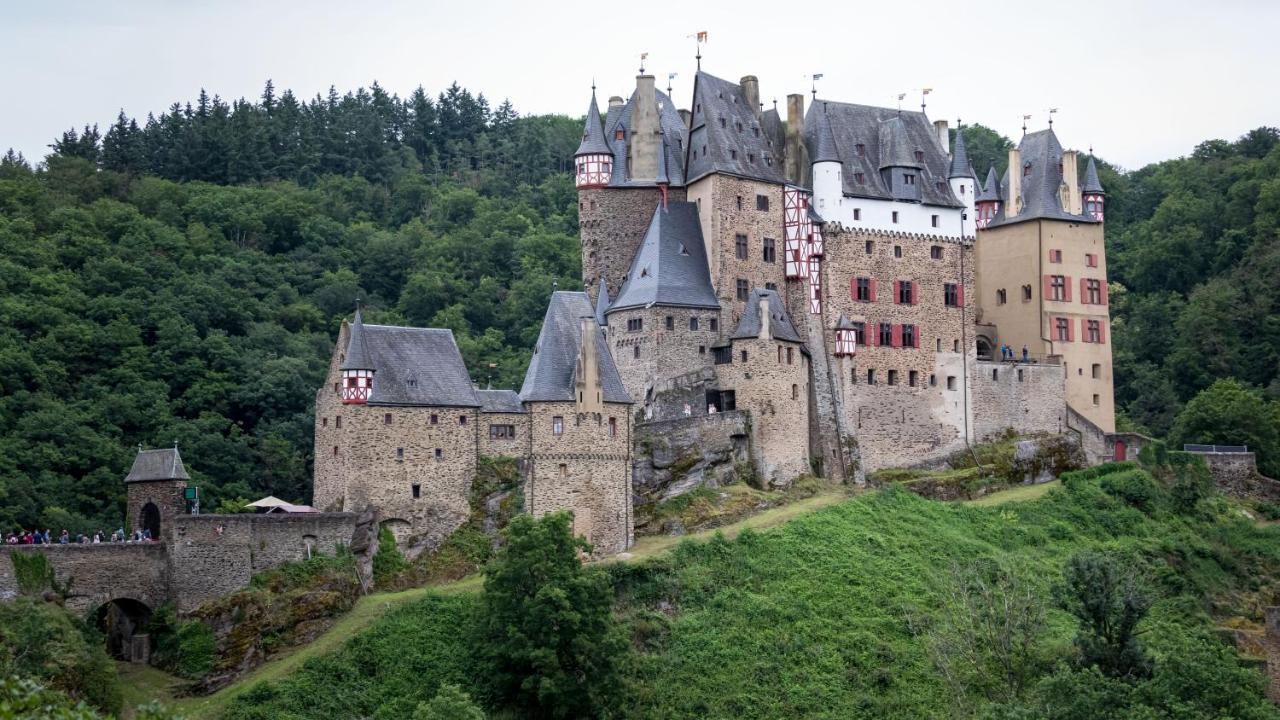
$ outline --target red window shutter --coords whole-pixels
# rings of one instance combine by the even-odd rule
[[[1099,343],[1106,344],[1106,333],[1108,322],[1106,319],[1099,319]]]
[[[1107,284],[1105,279],[1100,279],[1100,296],[1102,305],[1108,305],[1108,291]]]
[[[892,346],[896,348],[902,347],[902,325],[898,324],[894,324],[892,327]]]
[[[1072,278],[1069,276],[1064,276],[1064,301],[1069,302],[1072,300],[1071,293]]]
[[[1043,277],[1043,289],[1042,298],[1045,300],[1049,300],[1053,298],[1052,287],[1052,276],[1046,274]]]
[[[1079,282],[1080,284],[1080,296],[1082,304],[1089,304],[1089,297],[1087,289],[1088,278],[1081,278]]]
[[[867,329],[867,338],[869,346],[874,347],[879,347],[879,324],[868,320],[866,325]]]
[[[851,301],[856,302],[858,298],[857,297],[857,293],[858,277],[851,277],[850,282],[850,295]]]
[[[894,280],[892,284],[892,292],[893,300],[894,304],[900,304],[900,285],[902,281],[898,280]]]
[[[920,346],[920,340],[921,330],[917,325],[913,334],[913,347],[918,349]]]
[[[1074,342],[1074,322],[1069,318],[1067,318],[1067,342]]]
[[[962,282],[958,282],[956,285],[956,291],[957,305],[960,307],[964,307],[964,288]]]
[[[911,281],[911,291],[912,305],[918,304],[919,298],[918,283],[915,281]]]
[[[877,290],[876,292],[877,285],[876,280],[873,276],[869,280],[869,288],[870,302],[876,302]]]

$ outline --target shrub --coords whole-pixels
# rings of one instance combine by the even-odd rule
[[[66,694],[73,700],[83,701],[105,712],[116,713],[121,708],[122,692],[113,663],[106,653],[105,644],[100,634],[59,606],[26,598],[20,598],[0,605],[0,677],[11,676],[29,677],[49,688]]]
[[[372,562],[375,583],[380,586],[390,584],[408,565],[403,555],[398,551],[394,534],[386,525],[379,527],[378,538],[379,545]]]
[[[1132,470],[1103,476],[1101,480],[1101,488],[1109,494],[1122,499],[1129,504],[1145,512],[1153,509],[1161,494],[1160,489],[1148,473],[1142,470]]]
[[[1069,558],[1061,583],[1055,590],[1059,604],[1078,619],[1080,626],[1075,640],[1081,667],[1096,666],[1110,677],[1141,677],[1150,673],[1151,663],[1136,638],[1136,627],[1150,609],[1151,601],[1135,575],[1131,559],[1095,551],[1083,551]]]
[[[419,704],[413,715],[412,720],[485,720],[484,712],[472,701],[469,695],[456,685],[449,683],[441,684],[440,689],[432,700]]]
[[[158,667],[189,679],[201,679],[211,671],[216,659],[216,643],[214,634],[210,628],[198,620],[178,621],[173,604],[168,602],[158,608],[152,615],[148,628],[155,646],[151,662]]]

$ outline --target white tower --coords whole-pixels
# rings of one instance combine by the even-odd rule
[[[956,131],[956,139],[949,172],[949,182],[953,193],[964,205],[961,236],[973,236],[975,225],[975,204],[978,193],[976,175],[967,156],[962,127],[958,124]]]

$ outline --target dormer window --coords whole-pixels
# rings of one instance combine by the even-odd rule
[[[903,178],[905,185],[915,185],[915,175],[910,173],[904,173]]]
[[[1023,176],[1026,177],[1031,174],[1031,163],[1025,163],[1023,169]]]
[[[679,246],[679,254],[683,256],[688,256],[689,252],[682,242]]]
[[[915,161],[919,163],[924,163],[924,152],[920,150],[916,150],[914,153]]]
[[[865,157],[866,151],[865,144],[860,143],[856,144],[856,153],[861,157]]]
[[[615,140],[625,140],[625,129],[618,129],[615,133]]]
[[[865,174],[861,172],[855,172],[855,181],[859,184],[865,184]]]

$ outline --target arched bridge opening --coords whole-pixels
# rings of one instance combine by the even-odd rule
[[[105,636],[108,651],[115,659],[132,662],[143,663],[148,662],[151,649],[151,640],[148,631],[153,610],[146,604],[133,598],[115,598],[102,604],[96,611],[96,620],[98,628]]]

